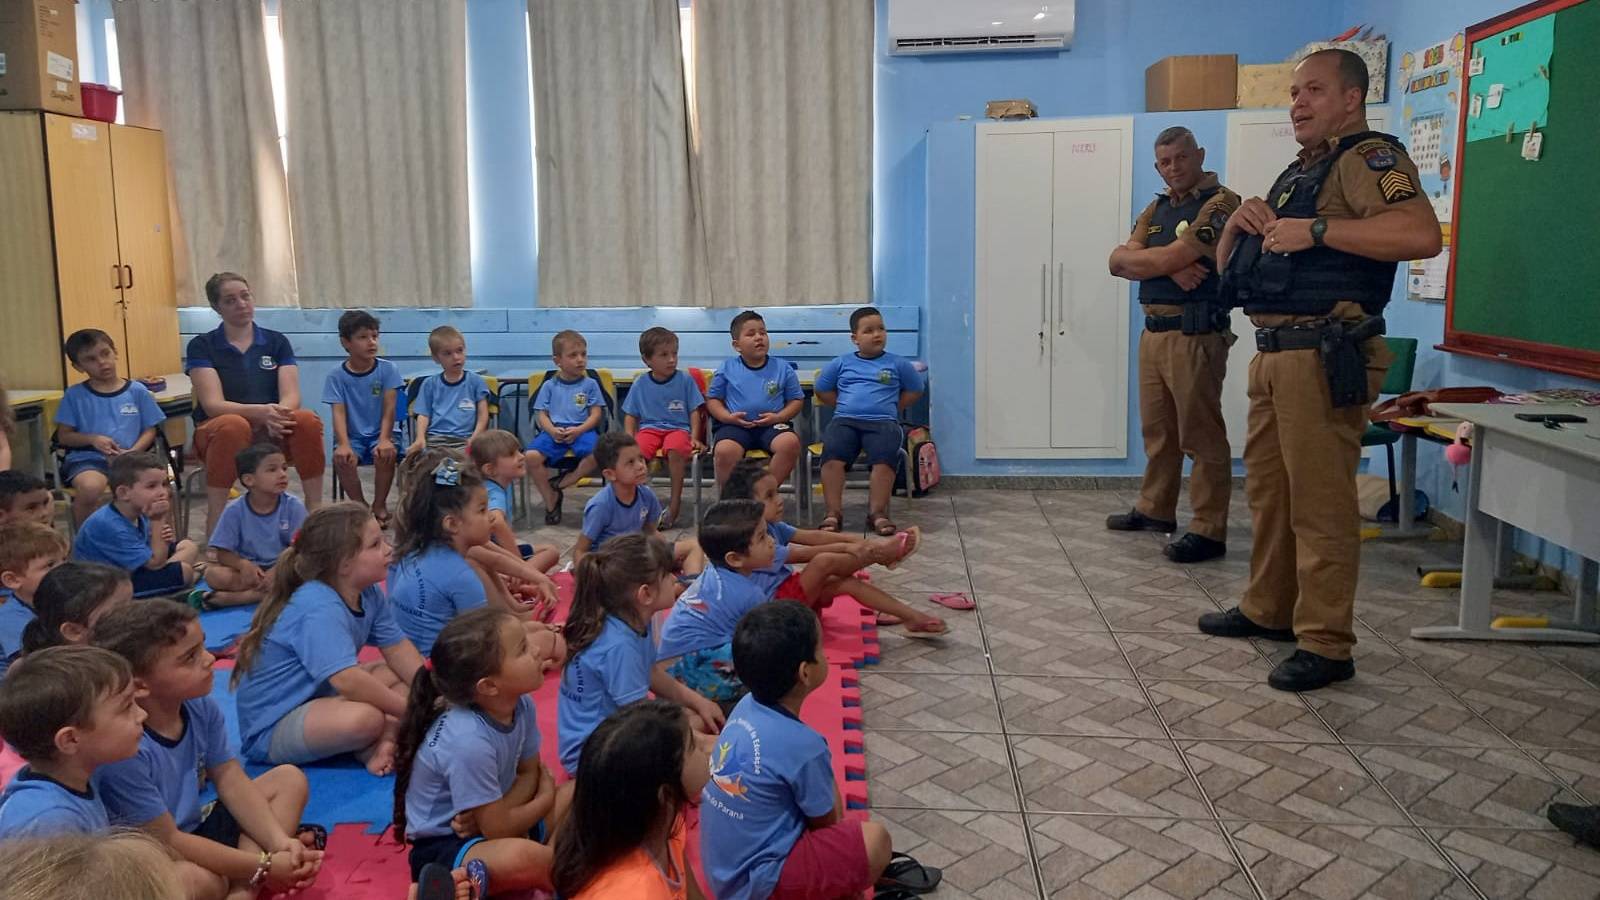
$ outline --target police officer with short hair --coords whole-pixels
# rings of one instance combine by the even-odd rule
[[[1272,671],[1267,682],[1278,690],[1311,690],[1353,677],[1353,607],[1360,555],[1359,522],[1355,482],[1368,408],[1390,363],[1381,312],[1390,298],[1397,262],[1434,256],[1441,250],[1441,232],[1433,208],[1419,188],[1417,169],[1395,137],[1369,131],[1364,104],[1369,78],[1360,56],[1334,48],[1310,54],[1294,69],[1290,120],[1301,151],[1264,198],[1250,198],[1230,217],[1219,240],[1217,257],[1223,269],[1222,300],[1228,306],[1242,306],[1256,328],[1257,354],[1250,364],[1248,431],[1244,458],[1254,534],[1250,581],[1238,608],[1200,616],[1199,630],[1211,635],[1295,641],[1298,649]]]
[[[1165,556],[1179,563],[1197,563],[1224,555],[1231,482],[1231,452],[1221,408],[1221,393],[1232,336],[1226,311],[1217,304],[1219,282],[1215,261],[1215,243],[1240,199],[1204,169],[1205,153],[1187,127],[1175,126],[1161,131],[1155,143],[1155,167],[1168,187],[1140,215],[1127,242],[1113,250],[1108,264],[1112,275],[1139,281],[1139,300],[1145,313],[1139,348],[1139,401],[1147,463],[1139,497],[1131,512],[1110,516],[1105,525],[1111,530],[1173,532],[1185,455],[1194,460],[1190,488],[1193,516],[1186,534],[1165,547]]]

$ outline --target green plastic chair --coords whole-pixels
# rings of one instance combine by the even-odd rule
[[[1379,390],[1380,395],[1399,395],[1409,392],[1412,388],[1418,341],[1413,338],[1386,337],[1385,340],[1394,359]],[[1394,447],[1401,439],[1401,434],[1383,425],[1369,423],[1361,439],[1361,447],[1384,446],[1388,465],[1389,500],[1398,511],[1398,493]],[[1411,523],[1399,523],[1403,526]]]

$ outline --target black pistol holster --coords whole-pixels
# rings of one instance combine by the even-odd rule
[[[1227,310],[1214,301],[1215,300],[1194,301],[1184,304],[1181,319],[1181,332],[1186,335],[1200,335],[1227,330],[1231,324]]]
[[[1380,316],[1371,316],[1354,323],[1332,322],[1323,331],[1318,350],[1329,383],[1331,406],[1337,408],[1368,405],[1374,398],[1369,396],[1366,372],[1366,359],[1361,346],[1367,339],[1385,333],[1385,320]]]

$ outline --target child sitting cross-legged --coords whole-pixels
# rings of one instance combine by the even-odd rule
[[[600,437],[593,455],[608,483],[585,504],[582,530],[571,554],[574,562],[614,537],[632,533],[657,534],[662,508],[650,486],[648,463],[634,437],[624,432],[610,432]],[[704,557],[694,539],[686,539],[673,545],[679,570],[689,575],[698,574],[704,567]]]
[[[220,515],[208,544],[218,560],[205,571],[211,590],[197,596],[191,593],[191,604],[203,609],[256,603],[263,599],[272,580],[271,569],[308,516],[303,502],[288,491],[289,482],[287,458],[279,446],[265,443],[250,446],[236,454],[236,466],[245,494],[229,503]]]
[[[560,685],[558,711],[561,761],[568,772],[577,772],[585,741],[600,723],[619,708],[644,700],[649,693],[681,704],[692,714],[696,730],[715,733],[725,718],[718,707],[654,668],[655,646],[650,622],[654,614],[672,605],[677,583],[671,546],[658,537],[632,533],[610,541],[605,548],[585,556],[576,568],[576,593],[564,631],[570,654]]]
[[[641,701],[612,713],[592,733],[584,747],[567,820],[556,839],[553,881],[558,894],[571,900],[699,900],[704,896],[685,858],[687,827],[685,819],[709,777],[709,759],[716,737],[695,732],[683,706],[660,699]]]
[[[9,470],[0,470],[0,525],[18,521],[32,521],[48,527],[53,525],[55,517],[54,499],[47,484],[29,472]]]
[[[515,614],[531,633],[549,631],[547,626],[533,619],[530,610],[513,596],[499,571],[532,578],[553,605],[555,588],[551,580],[516,557],[490,544],[491,527],[487,507],[487,493],[479,476],[453,456],[441,455],[433,470],[411,479],[400,510],[399,544],[389,571],[388,590],[396,621],[422,654],[429,655],[442,628],[460,613],[487,605]],[[438,449],[424,454],[443,454]]]
[[[366,506],[351,501],[321,507],[311,514],[274,569],[272,585],[239,643],[233,677],[244,756],[253,763],[302,764],[353,751],[373,775],[385,775],[393,769],[396,729],[405,710],[407,686],[424,661],[396,623],[382,585],[391,553],[382,528]],[[384,660],[361,664],[356,654],[365,645],[377,646]]]
[[[679,517],[685,475],[691,457],[708,449],[697,436],[703,433],[705,400],[693,378],[678,368],[679,339],[672,331],[656,325],[640,333],[639,352],[649,371],[647,376],[635,380],[622,403],[625,430],[636,438],[647,463],[664,451],[671,482],[670,498],[663,527],[673,527]]]
[[[103,564],[68,561],[53,568],[39,583],[33,599],[35,617],[23,628],[22,651],[24,655],[62,644],[87,644],[92,628],[99,619],[113,610],[131,604],[133,597],[132,584],[126,572]]]
[[[62,351],[74,369],[87,375],[87,379],[66,389],[56,415],[56,442],[67,450],[60,472],[62,482],[74,488],[73,522],[81,524],[99,505],[107,484],[110,461],[125,452],[146,452],[154,446],[157,428],[167,419],[151,393],[142,383],[121,377],[114,340],[105,331],[90,328],[76,331],[66,339]]]
[[[11,660],[21,653],[23,631],[36,617],[33,604],[38,587],[47,574],[62,562],[68,550],[67,542],[56,532],[45,526],[32,522],[20,522],[0,527],[0,675],[4,674]]]
[[[131,758],[103,767],[94,778],[113,825],[143,829],[199,868],[188,894],[197,900],[254,897],[258,888],[280,893],[309,887],[320,867],[322,853],[306,842],[316,840],[308,828],[303,838],[295,835],[309,792],[305,776],[294,766],[280,765],[252,780],[242,769],[226,729],[223,710],[212,696],[214,657],[205,649],[205,634],[192,607],[159,598],[111,611],[92,628],[92,642],[127,659],[141,693],[137,701],[146,714],[138,752]],[[215,786],[218,800],[208,811],[202,807],[198,774]]]
[[[468,448],[471,460],[482,477],[487,491],[492,540],[497,547],[514,551],[537,571],[547,572],[558,564],[561,554],[557,547],[547,544],[531,545],[518,540],[512,528],[511,490],[526,475],[526,456],[516,436],[505,430],[491,428],[473,439]]]
[[[502,610],[481,607],[455,618],[439,633],[429,668],[417,671],[401,726],[394,799],[394,829],[410,843],[411,880],[418,881],[425,866],[467,867],[482,898],[497,892],[550,888],[551,853],[546,837],[563,815],[553,778],[540,761],[536,711],[529,694],[542,685],[552,643],[531,636],[516,617]]]
[[[339,339],[349,358],[329,373],[324,384],[323,402],[331,407],[334,440],[333,467],[347,496],[358,502],[365,502],[358,466],[371,465],[374,469],[374,497],[371,509],[381,525],[388,525],[389,513],[387,502],[398,460],[398,450],[393,441],[398,393],[404,383],[396,366],[390,361],[379,357],[380,320],[364,310],[350,310],[341,315],[338,322]]]
[[[750,692],[735,706],[711,756],[710,779],[701,792],[701,860],[709,886],[719,900],[759,898],[833,898],[859,895],[870,889],[897,889],[919,894],[935,890],[943,874],[893,850],[889,832],[879,823],[845,818],[826,739],[799,719],[805,698],[825,681],[830,665],[824,654],[820,624],[812,613],[797,603],[780,602],[760,605],[743,616],[733,634],[732,660]]]
[[[73,549],[75,559],[115,566],[130,573],[135,597],[171,595],[193,585],[197,577],[198,546],[188,539],[176,540],[171,521],[171,505],[167,466],[157,455],[146,453],[127,453],[117,456],[110,466],[109,483],[114,499],[88,517],[77,534]]]
[[[553,377],[545,379],[532,404],[540,431],[528,445],[526,458],[533,482],[546,506],[545,523],[553,526],[561,522],[564,491],[595,470],[593,454],[599,426],[605,414],[606,400],[598,382],[587,375],[587,342],[581,333],[564,329],[552,339],[552,354],[557,370]],[[576,467],[553,480],[548,468],[570,454],[578,460]]]

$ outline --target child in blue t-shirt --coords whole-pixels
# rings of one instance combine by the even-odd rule
[[[191,605],[204,609],[253,604],[263,599],[272,581],[271,570],[308,515],[303,502],[288,491],[288,463],[281,447],[266,443],[249,446],[236,455],[236,465],[244,495],[229,502],[221,514],[208,543],[217,558],[205,571],[210,590],[190,594]]]
[[[576,773],[582,746],[597,726],[615,710],[644,699],[649,693],[681,704],[694,714],[697,730],[715,732],[723,722],[722,710],[653,668],[655,656],[650,624],[653,615],[671,606],[677,587],[671,546],[659,538],[636,533],[616,538],[603,549],[587,555],[577,565],[575,597],[563,632],[570,653],[559,687],[559,742],[562,763],[569,773]]]
[[[624,432],[609,432],[597,442],[594,456],[607,483],[586,505],[580,535],[572,552],[574,563],[613,538],[626,534],[640,532],[653,536],[657,534],[662,512],[660,502],[648,485],[649,473],[648,466],[634,437]],[[680,574],[697,575],[704,567],[704,557],[693,538],[675,542],[674,551]]]
[[[37,590],[44,578],[63,561],[68,551],[68,544],[58,533],[35,522],[16,522],[0,527],[0,639],[0,677],[4,674],[11,660],[22,652],[24,630],[36,617],[33,606]]]
[[[193,585],[197,576],[194,566],[200,552],[196,544],[188,539],[176,540],[171,522],[171,497],[168,485],[168,469],[161,459],[150,453],[124,453],[113,459],[108,480],[114,500],[88,516],[76,536],[73,549],[75,559],[112,565],[129,573],[136,597],[176,594]]]
[[[571,790],[557,791],[552,775],[539,760],[540,738],[531,693],[543,684],[545,667],[551,663],[549,640],[530,635],[515,617],[499,609],[481,608],[456,617],[439,633],[430,668],[417,674],[400,728],[401,753],[396,760],[394,829],[411,845],[409,857],[412,881],[417,881],[424,867],[434,863],[449,869],[480,866],[480,896],[533,889],[550,890],[552,853],[544,841],[546,819],[561,820]]]
[[[852,897],[870,889],[903,888],[918,894],[933,891],[943,874],[902,854],[890,867],[893,851],[890,833],[877,822],[845,818],[826,739],[799,718],[805,698],[826,681],[828,670],[818,618],[797,604],[775,603],[759,606],[741,618],[732,639],[734,663],[750,691],[733,709],[711,755],[710,778],[701,793],[701,860],[710,890],[720,900],[752,900],[769,897]]]
[[[9,469],[0,471],[0,525],[18,521],[31,521],[53,528],[55,516],[54,498],[48,485],[32,473]]]
[[[113,825],[140,829],[162,840],[178,856],[205,870],[210,896],[262,887],[273,893],[308,888],[320,867],[322,853],[295,835],[309,794],[305,775],[293,766],[278,766],[252,780],[242,768],[226,727],[223,710],[211,693],[213,656],[205,649],[205,634],[193,608],[165,600],[154,600],[108,612],[92,629],[92,642],[125,658],[146,690],[137,700],[146,714],[143,737],[134,757],[102,767],[93,778]],[[214,785],[219,800],[207,811],[201,801],[202,778]]]
[[[67,450],[60,472],[61,481],[75,490],[72,511],[74,524],[81,524],[99,505],[107,486],[110,461],[123,452],[145,452],[154,446],[157,428],[167,419],[152,394],[142,383],[121,377],[115,343],[107,332],[93,328],[76,331],[65,340],[63,351],[72,367],[89,377],[65,390],[56,414],[56,443]]]
[[[255,763],[304,764],[351,751],[379,777],[393,770],[396,728],[405,708],[407,687],[423,664],[422,657],[398,627],[382,585],[391,553],[382,529],[365,505],[346,502],[321,507],[310,515],[275,569],[273,585],[239,644],[233,678],[244,757]],[[361,647],[370,645],[380,649],[384,660],[362,664],[356,658]]]
[[[358,466],[374,466],[373,513],[385,527],[389,519],[388,498],[399,456],[394,437],[398,392],[404,382],[393,362],[378,357],[380,326],[379,319],[364,310],[351,310],[342,314],[338,323],[339,339],[349,358],[328,374],[324,386],[323,402],[331,407],[334,441],[333,466],[347,497],[358,502],[366,502]]]
[[[405,452],[411,454],[427,447],[443,447],[459,451],[487,427],[489,387],[481,376],[466,369],[465,339],[460,331],[450,326],[439,326],[431,331],[428,338],[431,357],[441,366],[441,373],[424,379],[410,410],[415,415],[414,440]]]
[[[641,333],[639,341],[640,355],[650,371],[634,381],[622,403],[625,432],[634,435],[647,463],[664,453],[671,481],[671,494],[662,528],[671,528],[676,522],[680,511],[684,479],[691,457],[708,449],[701,439],[705,432],[704,397],[691,375],[678,369],[679,338],[671,330],[656,325]]]
[[[749,450],[762,449],[770,453],[773,472],[783,481],[790,474],[799,457],[801,444],[792,422],[804,407],[804,395],[795,369],[784,360],[768,355],[770,343],[764,319],[754,311],[740,312],[730,325],[733,347],[739,353],[717,368],[706,393],[706,410],[715,421],[712,437],[715,475],[720,486],[730,470]]]
[[[829,360],[817,376],[815,388],[817,402],[837,407],[824,432],[821,472],[827,513],[818,528],[825,531],[841,531],[843,494],[846,472],[863,452],[870,468],[868,529],[881,536],[893,536],[898,530],[887,514],[903,439],[898,420],[899,412],[917,400],[924,389],[923,378],[910,361],[885,350],[888,336],[881,313],[871,306],[855,309],[850,318],[851,338],[858,351]]]
[[[0,841],[16,838],[99,833],[109,830],[108,814],[91,780],[100,767],[131,757],[139,749],[145,713],[135,701],[135,685],[127,662],[115,654],[96,647],[61,646],[30,653],[12,665],[0,691],[0,737],[27,761],[0,795]]]
[[[468,446],[470,459],[482,477],[487,496],[492,546],[514,552],[537,572],[547,572],[558,564],[561,554],[558,548],[549,544],[534,545],[519,541],[512,528],[514,517],[512,502],[512,487],[526,475],[526,459],[522,445],[512,433],[499,429],[489,429],[474,439]]]
[[[40,581],[33,597],[33,617],[22,630],[21,649],[24,656],[46,648],[66,644],[87,644],[92,627],[99,619],[113,610],[132,603],[133,589],[127,572],[101,563],[67,561],[53,568]]]
[[[539,432],[528,445],[526,457],[527,466],[546,506],[545,523],[551,525],[560,524],[564,491],[596,469],[592,454],[607,404],[603,391],[595,379],[587,375],[587,341],[578,331],[564,329],[552,339],[552,355],[558,371],[544,380],[533,402]],[[579,462],[557,480],[552,479],[548,467],[567,457],[569,453]]]

